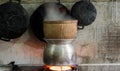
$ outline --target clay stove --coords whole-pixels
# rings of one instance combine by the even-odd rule
[[[71,42],[75,39],[77,32],[77,20],[71,20],[67,21],[46,21],[44,22],[44,26],[45,38],[48,43],[47,44],[44,50],[43,60],[45,64],[45,70],[48,71],[73,71],[77,69],[76,66],[77,68],[76,63],[76,53],[74,49],[74,48],[71,43],[73,43]]]

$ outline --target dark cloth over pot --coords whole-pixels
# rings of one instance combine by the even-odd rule
[[[76,2],[73,6],[71,10],[71,16],[74,18],[78,20],[78,27],[81,26],[82,28],[81,29],[85,28],[83,27],[86,26],[92,23],[96,18],[97,13],[96,9],[93,4],[89,1],[78,1],[80,2]]]
[[[47,2],[43,4],[38,7],[33,13],[30,19],[30,22],[32,30],[34,34],[39,40],[44,41],[46,41],[42,38],[44,38],[43,25],[43,21],[45,20],[46,14],[47,13],[49,12],[46,12],[46,8],[48,7],[45,7],[49,5],[52,4],[50,5],[55,4],[56,5],[60,12],[66,12],[64,13],[69,14],[69,10],[63,5],[57,2]]]
[[[5,3],[1,5],[0,6],[0,39],[7,41],[9,41],[11,39],[17,38],[21,36],[26,30],[29,24],[28,21],[28,15],[26,11],[20,4],[20,1],[19,3],[15,2],[13,2],[10,0],[10,1]]]

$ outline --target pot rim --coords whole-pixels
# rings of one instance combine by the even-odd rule
[[[52,21],[43,21],[44,24],[65,24],[76,23],[77,25],[78,20],[54,20]]]

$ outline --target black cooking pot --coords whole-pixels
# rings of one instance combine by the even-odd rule
[[[71,16],[74,18],[78,20],[78,28],[80,29],[84,29],[84,26],[86,26],[92,23],[96,18],[97,12],[95,6],[89,1],[85,1],[87,0],[83,1],[80,1],[75,3],[72,8],[71,11]]]
[[[43,26],[43,22],[45,19],[45,17],[48,12],[46,12],[46,6],[54,4],[56,5],[60,12],[64,12],[65,14],[69,14],[69,11],[65,6],[58,2],[47,2],[41,5],[35,10],[31,16],[30,21],[31,27],[33,32],[36,37],[42,41],[46,41],[42,38],[44,38]]]
[[[25,9],[21,6],[20,1],[21,0],[18,0],[18,4],[17,2],[12,2],[12,0],[9,1],[1,5],[0,6],[0,39],[7,41],[11,41],[9,40],[12,39],[20,37],[26,30],[29,24],[28,23],[28,15]]]

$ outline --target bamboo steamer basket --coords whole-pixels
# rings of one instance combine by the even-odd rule
[[[44,26],[44,34],[46,39],[74,39],[76,37],[77,33],[77,20],[69,20],[65,21],[46,21],[42,22],[44,23],[43,28]]]

